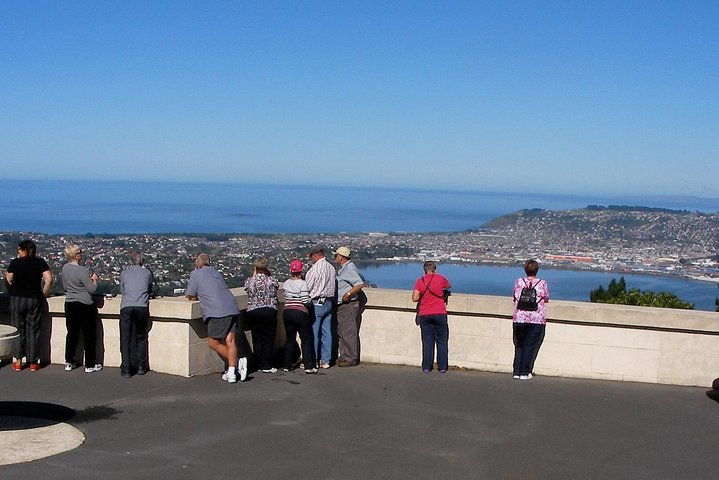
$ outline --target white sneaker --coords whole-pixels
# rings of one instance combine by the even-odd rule
[[[532,378],[532,374],[530,373],[526,375],[520,375],[519,379],[522,380],[528,380]]]
[[[270,373],[272,374],[277,373],[278,369],[273,367],[269,369],[265,369],[261,370],[261,372],[266,373]]]
[[[513,375],[513,379],[520,379],[520,375]]]
[[[237,378],[235,374],[231,374],[226,372],[222,376],[222,380],[227,382],[230,383],[235,383],[237,382]]]
[[[241,382],[246,380],[248,371],[247,362],[247,358],[245,357],[241,357],[238,362],[239,378]]]
[[[103,369],[103,366],[100,364],[95,364],[94,366],[86,367],[85,369],[85,373],[91,373],[99,371]]]
[[[67,372],[72,371],[75,367],[74,365],[70,363],[66,363],[64,369]]]
[[[94,369],[96,371],[101,371],[103,369],[103,365],[101,364],[95,364]]]
[[[316,374],[318,373],[318,369],[316,368],[312,368],[310,369],[306,369],[305,372],[307,374]]]

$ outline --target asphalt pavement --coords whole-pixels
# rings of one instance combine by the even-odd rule
[[[79,369],[65,373],[61,365],[52,365],[35,372],[15,372],[6,363],[0,370],[0,441],[7,457],[16,458],[12,449],[40,453],[45,446],[37,437],[71,437],[65,430],[33,430],[60,424],[84,434],[84,442],[66,452],[31,461],[0,466],[0,478],[127,479],[373,479],[682,479],[716,478],[719,467],[719,403],[709,395],[711,379],[706,388],[677,387],[634,383],[539,377],[527,381],[513,380],[510,375],[471,371],[425,374],[415,367],[364,364],[351,368],[332,368],[310,376],[301,371],[273,374],[253,373],[245,383],[230,384],[221,381],[219,374],[189,378],[153,373],[125,380],[115,367],[88,374]]]

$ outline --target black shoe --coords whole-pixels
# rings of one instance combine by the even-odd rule
[[[132,376],[132,374],[128,372],[121,372],[121,376],[124,378],[131,378]]]
[[[148,371],[144,368],[139,368],[137,372],[138,375],[145,375],[147,372]]]

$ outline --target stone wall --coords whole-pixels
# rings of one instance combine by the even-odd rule
[[[548,325],[544,342],[535,365],[535,373],[541,375],[633,381],[678,385],[708,386],[719,374],[719,313],[599,304],[584,302],[553,301],[547,304]],[[511,315],[514,307],[510,298],[490,296],[453,294],[448,303],[450,336],[449,347],[450,365],[481,370],[512,373],[513,353]],[[362,325],[362,356],[365,361],[413,365],[421,365],[419,328],[414,325],[414,307],[408,291],[369,289],[368,293],[370,306]]]
[[[535,366],[535,373],[541,375],[633,381],[678,385],[708,386],[719,374],[719,313],[596,304],[582,302],[552,301],[547,305],[548,323],[546,337]],[[507,297],[453,294],[448,303],[450,332],[449,351],[450,365],[456,367],[510,373],[513,356],[511,315],[513,302]],[[206,344],[206,333],[199,304],[178,297],[151,300],[150,308],[153,325],[150,335],[150,366],[155,371],[186,376],[220,371],[223,365]],[[362,360],[367,362],[420,366],[420,333],[414,322],[415,306],[411,301],[409,290],[366,289],[369,301],[361,326]],[[103,299],[98,326],[103,333],[97,347],[105,366],[120,366],[118,325],[120,297]],[[53,363],[64,363],[65,327],[63,308],[64,296],[48,299],[48,311],[44,326],[44,356]],[[233,289],[239,308],[247,308],[244,288]],[[279,317],[278,348],[283,342],[283,333]],[[9,323],[3,313],[0,323]]]

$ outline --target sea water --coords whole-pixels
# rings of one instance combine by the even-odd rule
[[[637,288],[644,290],[671,292],[681,299],[694,304],[696,310],[715,311],[715,301],[719,295],[718,283],[666,276],[612,273],[608,272],[543,269],[539,271],[538,277],[547,281],[551,300],[589,301],[589,292],[601,285],[606,288],[611,280],[624,276],[627,289]],[[521,266],[511,267],[447,264],[440,263],[437,272],[447,277],[451,284],[453,292],[511,297],[515,279],[525,274]],[[361,264],[360,271],[367,281],[383,288],[411,290],[415,280],[421,276],[423,271],[421,263]]]
[[[329,183],[322,185],[267,185],[98,181],[0,180],[0,193],[4,201],[0,213],[0,230],[63,234],[108,233],[268,233],[407,232],[452,232],[476,229],[490,219],[522,209],[537,208],[556,210],[579,208],[592,204],[638,205],[707,212],[719,212],[719,199],[639,197],[564,196],[560,195],[349,187],[339,187]]]
[[[476,229],[490,219],[522,209],[537,208],[552,210],[580,208],[591,204],[606,205],[634,205],[706,212],[719,212],[719,200],[688,197],[572,196],[564,195],[378,188],[340,187],[329,182],[316,185],[272,185],[96,181],[0,180],[3,205],[0,209],[0,230],[60,234],[108,233],[112,234],[163,233],[221,233],[453,232]],[[457,292],[499,295],[507,294],[515,277],[521,274],[514,268],[443,265],[441,270],[451,278]],[[705,310],[714,310],[714,299],[719,291],[714,283],[645,275],[627,275],[629,288],[669,291]],[[549,282],[554,299],[586,300],[591,289],[607,284],[614,275],[598,272],[542,271]],[[368,268],[365,273],[369,280],[382,287],[408,289],[421,270],[415,263]]]

